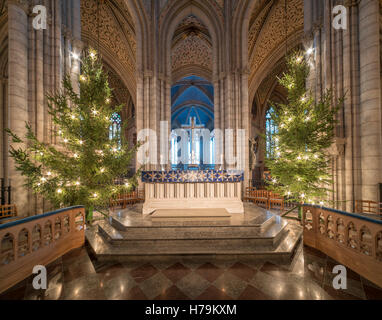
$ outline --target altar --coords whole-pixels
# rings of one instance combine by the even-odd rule
[[[145,201],[143,207],[143,214],[150,214],[157,210],[161,210],[166,209],[171,210],[176,209],[180,210],[193,209],[225,209],[228,213],[233,214],[245,213],[241,197],[242,189],[242,183],[244,176],[242,172],[226,170],[178,170],[176,171],[146,171],[142,172],[142,181],[145,185]]]

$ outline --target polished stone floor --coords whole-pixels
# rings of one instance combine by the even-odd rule
[[[25,299],[29,300],[40,299],[54,300],[61,299],[127,299],[131,300],[160,299],[184,300],[189,299],[238,299],[245,300],[286,299],[299,300],[310,299],[382,299],[382,290],[357,274],[348,269],[348,290],[337,290],[332,288],[332,280],[334,276],[331,272],[336,262],[322,253],[301,244],[291,264],[277,264],[266,261],[248,261],[235,258],[160,258],[151,261],[117,262],[99,262],[95,260],[87,246],[71,251],[48,266],[48,289],[39,291],[32,289],[32,278],[26,279],[0,296],[0,299]]]

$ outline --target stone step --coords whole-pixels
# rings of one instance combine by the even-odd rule
[[[143,241],[131,241],[129,245],[117,245],[108,241],[98,232],[98,228],[94,226],[86,229],[86,239],[99,260],[133,259],[145,256],[192,256],[209,255],[213,256],[218,255],[246,256],[257,259],[261,258],[281,261],[285,261],[291,258],[302,235],[302,231],[293,227],[288,225],[279,242],[276,246],[259,246],[255,239],[193,240],[175,240]]]
[[[231,240],[228,243],[233,243],[237,246],[248,243],[252,246],[275,246],[280,240],[288,223],[279,217],[275,217],[275,222],[266,231],[262,232],[260,228],[246,226],[226,227],[228,226],[210,227],[152,227],[148,228],[136,227],[127,228],[125,231],[117,230],[106,221],[99,222],[98,227],[99,233],[108,241],[115,245],[135,246],[144,248],[156,246],[159,241],[172,241],[172,246],[207,246],[205,245],[213,246],[218,245],[223,241]],[[188,240],[191,244],[186,244]]]
[[[182,218],[178,219],[174,218],[168,219],[152,219],[149,217],[144,217],[140,214],[130,212],[128,215],[116,213],[111,214],[109,221],[111,225],[120,231],[125,231],[134,232],[134,227],[136,233],[149,233],[152,228],[156,229],[161,227],[166,228],[204,227],[209,227],[214,229],[218,227],[241,228],[250,232],[256,229],[260,232],[265,232],[269,227],[275,223],[276,218],[281,218],[267,212],[252,218],[251,216],[244,219],[242,215],[232,215],[230,219],[212,219]]]

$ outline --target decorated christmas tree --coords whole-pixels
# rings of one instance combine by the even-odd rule
[[[288,91],[288,104],[273,104],[272,119],[277,129],[276,135],[272,136],[274,149],[273,153],[265,162],[271,173],[271,180],[270,189],[292,201],[299,204],[299,214],[301,218],[301,204],[306,203],[319,204],[323,205],[329,194],[332,181],[330,170],[330,157],[327,150],[333,143],[335,134],[334,130],[337,124],[336,115],[343,101],[342,98],[333,105],[332,91],[327,90],[317,102],[306,88],[306,80],[310,71],[310,53],[305,55],[301,52],[296,52],[287,58],[287,71],[278,82]]]
[[[63,81],[62,90],[52,95],[47,95],[48,109],[53,121],[57,143],[53,145],[39,141],[28,123],[26,125],[27,132],[24,139],[7,130],[11,136],[14,144],[22,143],[24,147],[11,146],[10,153],[14,159],[16,168],[26,179],[25,185],[51,202],[56,207],[79,205],[85,205],[88,222],[92,219],[94,208],[100,210],[107,207],[110,199],[120,193],[129,191],[135,187],[137,183],[136,175],[128,180],[123,178],[123,184],[115,184],[115,180],[124,176],[139,146],[129,146],[122,135],[113,137],[109,137],[109,130],[113,113],[121,111],[122,106],[111,107],[112,91],[108,83],[108,76],[104,71],[100,60],[94,50],[89,50],[88,54],[83,58],[81,67],[82,71],[79,77],[79,94],[73,87],[70,76],[66,76]]]

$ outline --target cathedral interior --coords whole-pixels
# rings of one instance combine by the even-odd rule
[[[168,121],[169,131],[181,128],[229,129],[245,131],[244,166],[239,202],[249,188],[261,188],[269,171],[266,162],[267,154],[272,151],[271,143],[261,143],[263,136],[267,142],[278,130],[272,119],[273,103],[288,104],[288,92],[278,81],[287,70],[286,57],[296,50],[307,52],[312,56],[309,75],[306,84],[314,98],[319,99],[327,89],[331,90],[334,100],[345,96],[343,107],[338,113],[334,141],[330,149],[330,172],[333,178],[329,199],[333,212],[319,212],[317,208],[305,209],[304,215],[312,213],[317,240],[311,240],[307,221],[275,224],[268,230],[288,230],[287,238],[293,243],[293,260],[273,262],[264,258],[246,261],[246,255],[233,260],[216,254],[213,263],[204,257],[194,258],[181,256],[178,241],[173,247],[175,260],[150,260],[151,251],[142,259],[102,263],[97,258],[119,253],[112,243],[118,240],[114,226],[122,226],[121,238],[132,232],[128,216],[114,216],[112,225],[101,222],[98,228],[112,240],[104,247],[99,244],[98,233],[86,234],[86,243],[71,251],[67,249],[53,261],[44,260],[49,266],[49,288],[45,290],[33,290],[28,276],[10,285],[0,299],[261,299],[382,299],[382,228],[382,0],[342,1],[338,0],[107,0],[1,0],[0,5],[0,175],[2,181],[2,205],[16,204],[18,216],[31,218],[56,209],[48,200],[29,189],[9,154],[11,142],[6,128],[21,136],[25,135],[25,122],[29,123],[37,138],[47,144],[56,145],[55,127],[48,109],[47,93],[60,90],[63,77],[68,74],[75,84],[81,72],[80,58],[90,47],[97,51],[112,88],[112,106],[122,106],[122,110],[113,114],[110,137],[121,134],[131,146],[136,144],[143,129],[149,129],[159,133],[162,122]],[[344,239],[353,250],[352,231],[357,235],[356,254],[360,255],[361,265],[348,267],[348,290],[332,289],[333,266],[356,260],[349,252],[342,262],[330,246],[330,224],[335,225],[335,239],[343,240],[338,235],[342,226],[348,233]],[[207,154],[201,145],[196,144],[195,150],[189,145],[189,153],[198,164],[215,163],[220,154]],[[341,29],[333,27],[333,8],[339,5],[346,9],[346,26]],[[365,213],[358,210],[361,203],[369,206],[368,216],[358,224],[349,220],[349,215]],[[34,11],[36,5],[46,9],[46,28],[35,28],[34,23],[41,11]],[[139,204],[129,205],[135,223],[141,222]],[[125,173],[133,175],[141,165],[135,156]],[[167,169],[178,170],[176,151],[170,154],[170,164]],[[158,170],[159,165],[144,165],[144,170]],[[332,222],[339,212],[346,212],[346,217]],[[245,214],[257,215],[244,203]],[[259,226],[240,222],[241,227],[255,228]],[[376,270],[377,277],[369,276],[367,269]],[[130,255],[139,256],[137,252],[126,247]],[[319,238],[324,232],[327,239],[319,244]],[[170,145],[177,145],[177,138],[171,138]],[[146,250],[143,244],[137,244],[137,250]],[[214,169],[215,165],[204,165],[204,169]],[[256,146],[252,150],[249,141],[256,141]],[[260,215],[267,224],[266,212]],[[153,221],[146,225],[155,228]],[[217,241],[216,250],[222,250]]]

